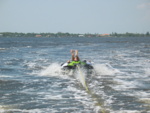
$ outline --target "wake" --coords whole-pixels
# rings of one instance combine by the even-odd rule
[[[88,76],[85,70],[79,67],[77,69],[76,73],[67,75],[62,74],[62,72],[61,67],[59,63],[53,63],[43,69],[41,70],[39,75],[42,76],[47,76],[51,77],[49,76],[64,77],[73,77],[79,81],[83,86],[83,87],[87,87],[85,85],[86,79],[90,78],[92,81],[92,78],[99,78],[99,77],[107,75],[112,76],[116,74],[116,73],[120,73],[120,71],[119,70],[114,68],[109,64],[95,64],[93,65],[94,69],[93,71],[94,71],[90,76],[89,78],[89,74]]]

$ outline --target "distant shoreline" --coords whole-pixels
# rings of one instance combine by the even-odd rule
[[[95,34],[97,33],[93,34],[87,33],[86,34],[82,34],[68,33],[64,33],[60,32],[56,33],[25,33],[9,32],[0,32],[0,37],[38,37],[36,38],[41,37],[48,37],[46,38],[51,37],[57,37],[61,38],[66,37],[92,37],[90,38],[95,37],[150,37],[150,33],[148,32],[144,33],[146,34],[134,33],[127,33],[129,32],[125,33],[122,33],[122,34],[114,32],[115,33],[107,34]]]

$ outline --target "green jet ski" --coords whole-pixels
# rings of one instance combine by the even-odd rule
[[[85,61],[73,61],[61,64],[61,68],[63,76],[64,75],[70,75],[70,73],[73,74],[78,71],[81,70],[85,72],[87,73],[85,74],[89,74],[88,75],[93,73],[94,68],[93,67],[92,63],[89,61],[83,60]]]

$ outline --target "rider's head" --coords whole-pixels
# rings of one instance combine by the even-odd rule
[[[76,57],[78,56],[74,57],[74,61],[78,61],[78,57]]]

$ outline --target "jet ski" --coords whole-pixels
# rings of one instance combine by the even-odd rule
[[[83,73],[86,73],[88,75],[93,73],[94,72],[94,68],[91,62],[86,60],[82,60],[84,61],[81,61],[77,63],[73,64],[75,65],[70,65],[70,63],[62,63],[61,66],[61,70],[63,75],[72,75],[81,70],[85,72]]]

